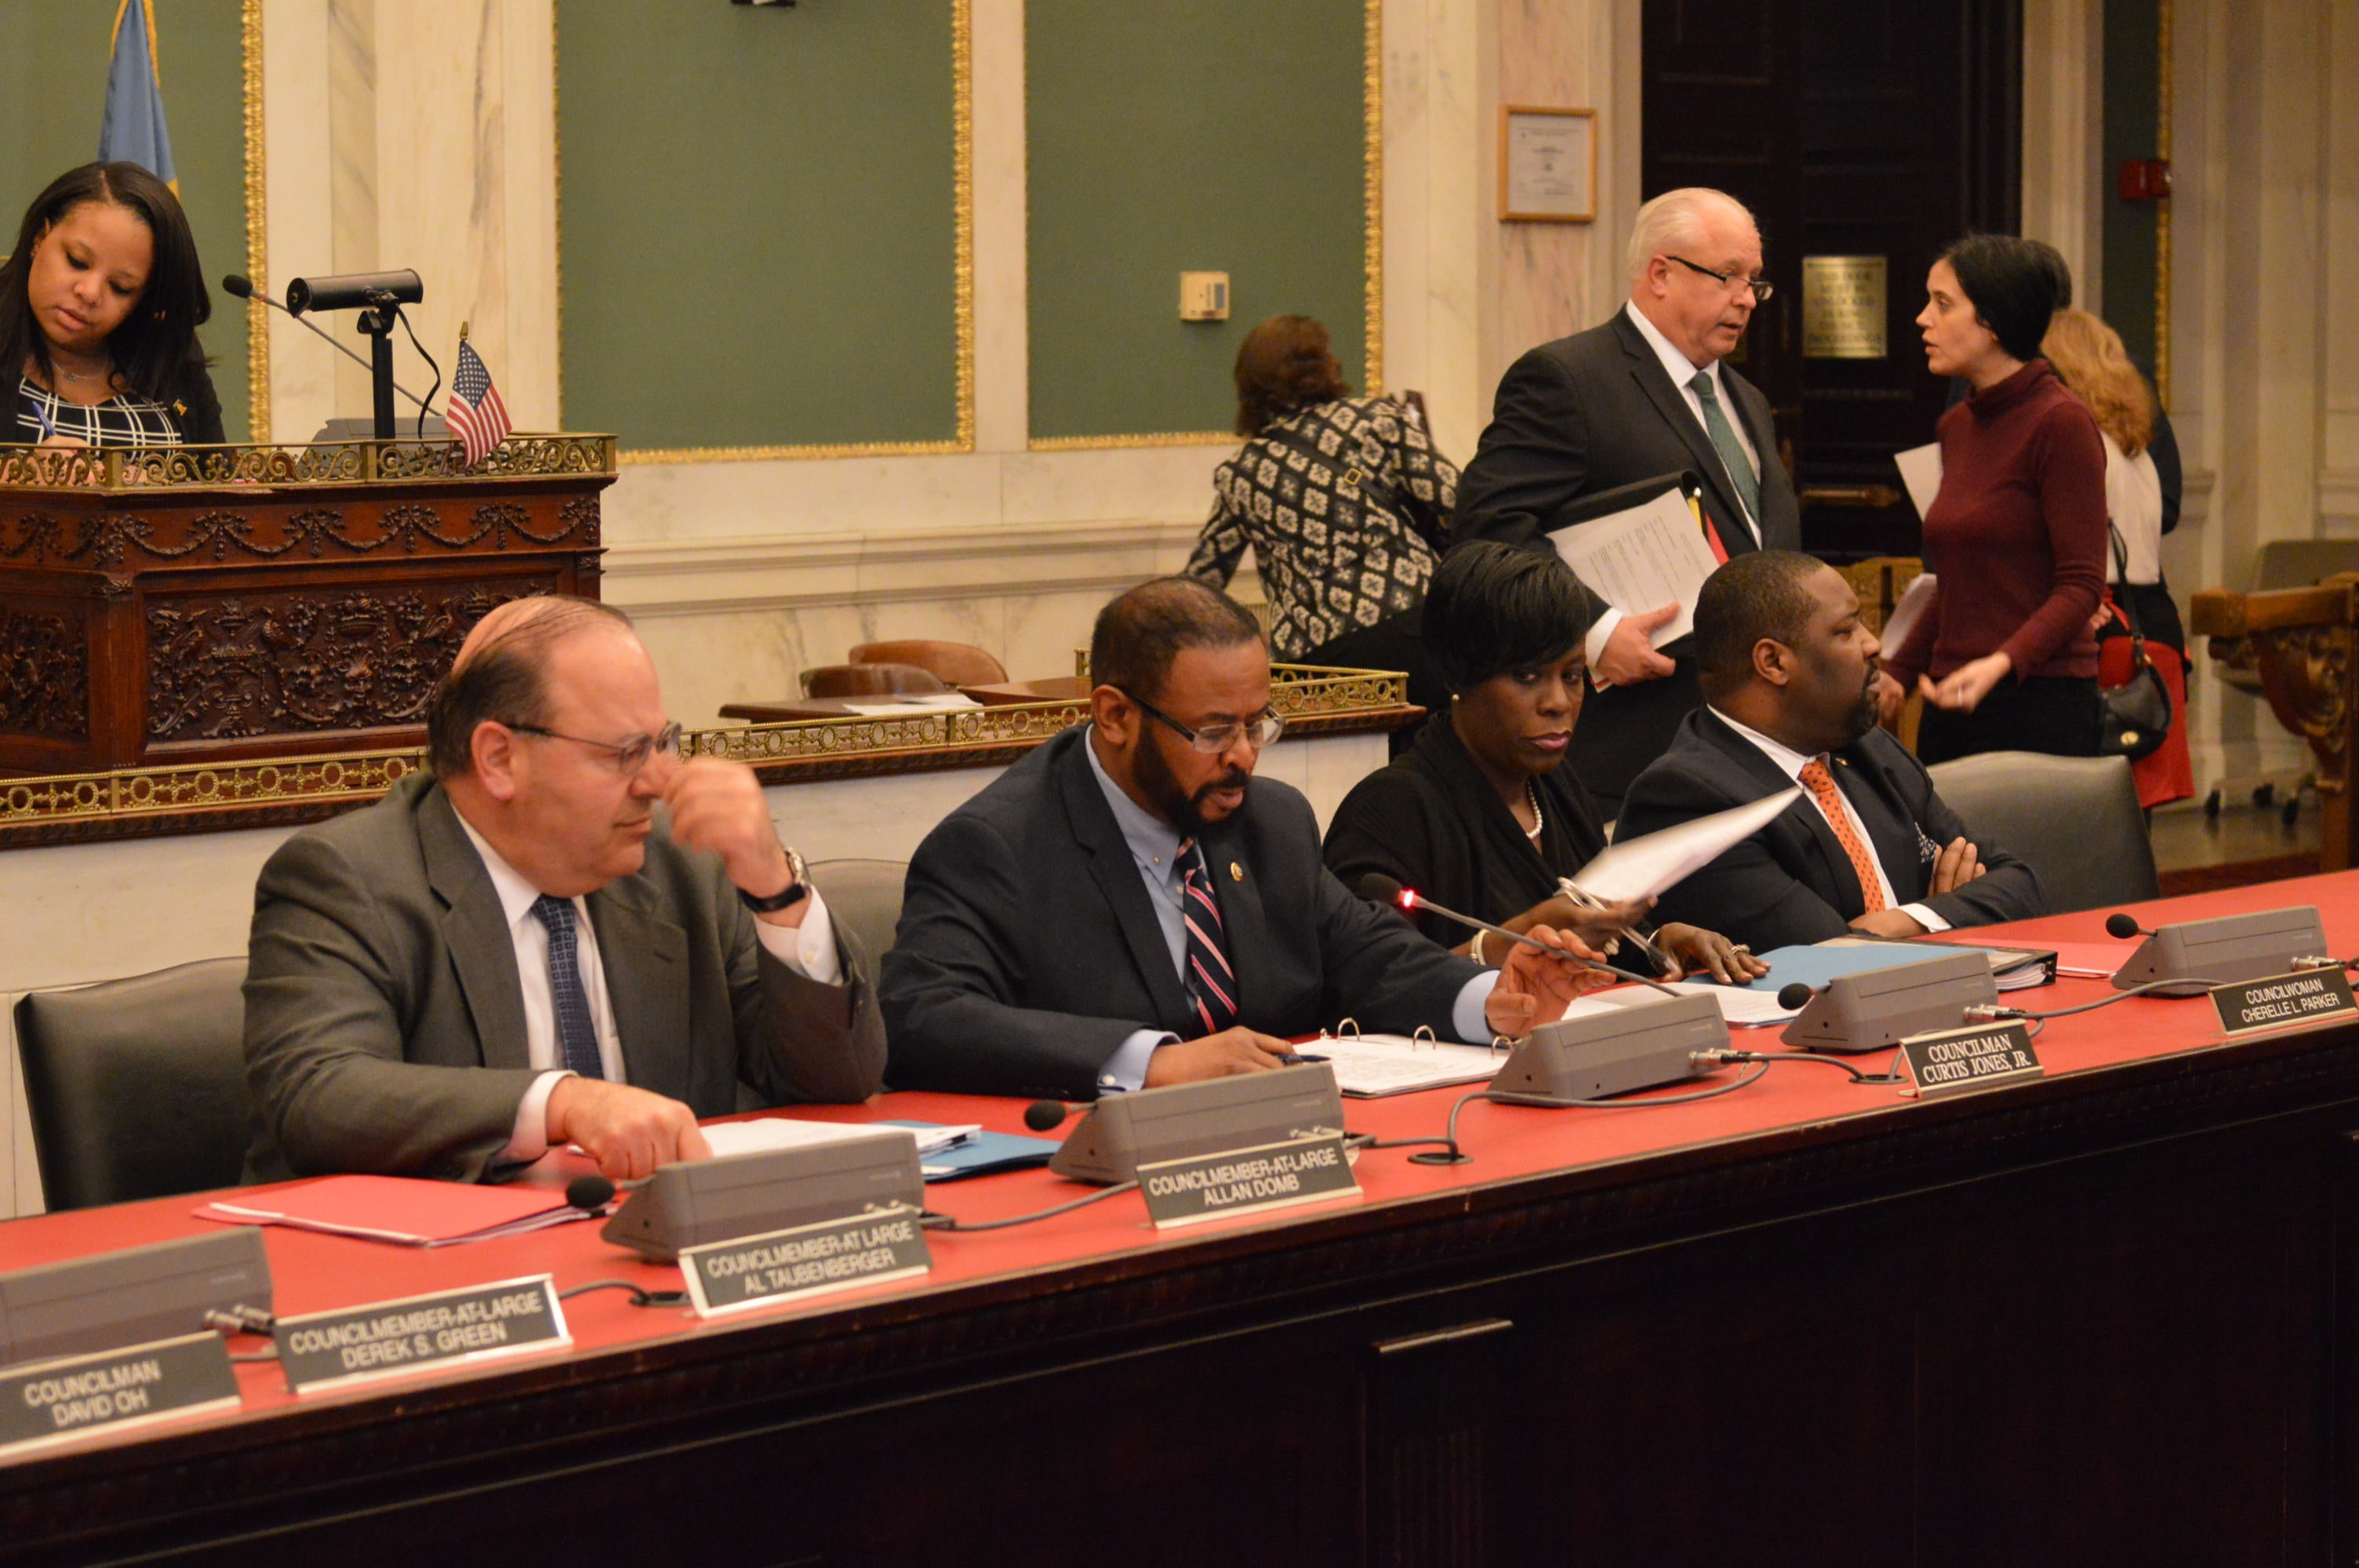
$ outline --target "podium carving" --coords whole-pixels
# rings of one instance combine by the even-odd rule
[[[430,688],[476,621],[499,603],[537,593],[598,594],[601,491],[614,479],[614,441],[604,436],[513,436],[475,469],[461,470],[448,443],[343,443],[299,448],[192,448],[151,453],[0,451],[0,774],[50,774],[417,746]]]
[[[2257,686],[2279,724],[2306,741],[2315,760],[2322,810],[2321,868],[2333,871],[2351,868],[2359,799],[2353,792],[2354,718],[2359,711],[2359,690],[2354,690],[2354,643],[2359,643],[2359,575],[2344,574],[2310,587],[2240,593],[2227,590],[2201,590],[2191,599],[2191,631],[2211,637],[2210,654],[2232,684]]]

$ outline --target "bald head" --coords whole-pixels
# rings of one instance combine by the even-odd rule
[[[1625,254],[1625,274],[1635,289],[1646,276],[1653,257],[1669,253],[1685,254],[1708,247],[1711,232],[1727,227],[1751,235],[1758,245],[1757,223],[1748,208],[1729,194],[1709,188],[1683,188],[1662,193],[1645,203],[1638,211]]]
[[[595,629],[628,631],[630,621],[621,611],[592,600],[566,595],[546,595],[507,601],[484,615],[465,638],[448,675],[437,687],[428,709],[429,767],[445,781],[473,772],[472,742],[476,727],[486,721],[535,725],[546,724],[549,701],[547,673],[550,652],[567,638]]]

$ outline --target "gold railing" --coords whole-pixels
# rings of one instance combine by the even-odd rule
[[[364,804],[425,762],[422,750],[402,750],[0,779],[0,834],[22,841],[44,828],[103,822],[126,823],[241,808],[336,809]],[[1086,700],[1072,698],[989,708],[921,710],[904,717],[863,717],[723,727],[683,732],[680,754],[721,756],[759,766],[1024,746],[1045,740],[1085,717]],[[1406,706],[1406,679],[1399,673],[1281,665],[1274,666],[1273,708],[1290,721],[1372,714]]]
[[[462,464],[459,446],[452,440],[198,446],[150,449],[57,449],[0,447],[0,487],[78,491],[115,491],[236,484],[339,485],[463,478],[475,480],[615,473],[615,438],[610,435],[579,434],[511,435],[475,466]]]

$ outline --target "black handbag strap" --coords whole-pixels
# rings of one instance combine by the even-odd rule
[[[2125,542],[2118,527],[2108,521],[2109,542],[2122,592],[2113,597],[2113,602],[2126,622],[2132,641],[2132,665],[2134,670],[2148,665],[2142,629],[2127,575],[2127,555]]]

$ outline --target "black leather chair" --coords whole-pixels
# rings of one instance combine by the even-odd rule
[[[853,933],[873,968],[894,942],[908,871],[907,862],[876,859],[842,858],[812,862],[808,867],[813,886],[825,900],[832,920]]]
[[[24,995],[15,1006],[16,1032],[46,1207],[55,1211],[237,1185],[249,1137],[249,1101],[242,1042],[244,957],[197,962],[113,982]]]
[[[2110,907],[2159,896],[2152,847],[2129,763],[2123,758],[2071,758],[2004,751],[1967,757],[1932,766],[1930,771],[1938,791],[1975,836],[1985,834],[2032,865],[2040,880],[2049,914]]]

